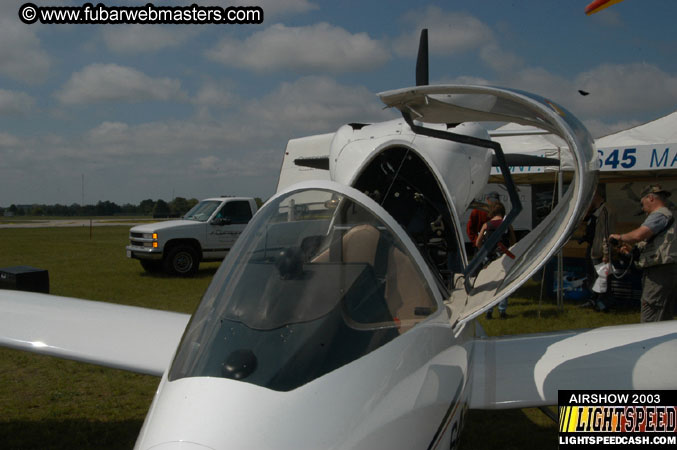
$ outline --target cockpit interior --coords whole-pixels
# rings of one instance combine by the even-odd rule
[[[457,235],[448,203],[439,185],[437,178],[424,161],[414,150],[400,146],[387,149],[379,153],[358,176],[352,186],[368,195],[390,213],[395,220],[404,228],[416,245],[437,278],[440,285],[448,291],[453,287],[454,274],[463,272],[464,266],[463,257],[460,250],[463,240]]]
[[[267,203],[255,217],[215,276],[185,334],[169,374],[170,380],[194,376],[220,377],[241,380],[281,391],[291,390],[357,359],[404,333],[437,311],[441,296],[433,294],[430,275],[426,278],[412,255],[417,250],[406,245],[384,220],[358,202],[340,193],[327,190],[311,189],[284,194]],[[422,223],[435,216],[436,210],[424,202]],[[427,232],[421,228],[416,235],[427,236]],[[405,189],[406,183],[400,182],[396,189]]]

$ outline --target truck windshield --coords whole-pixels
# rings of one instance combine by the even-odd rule
[[[206,200],[202,201],[196,205],[189,211],[185,214],[183,218],[187,220],[194,220],[204,222],[208,220],[221,203],[220,201],[216,200]]]
[[[373,213],[355,201],[336,193],[316,189],[287,194],[270,201],[250,223],[220,268],[197,309],[185,334],[169,374],[170,380],[198,376],[231,378],[282,391],[288,391],[366,355],[415,326],[437,310],[436,301],[416,262],[393,231]]]

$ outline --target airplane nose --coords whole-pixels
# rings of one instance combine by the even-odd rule
[[[205,446],[195,443],[191,442],[179,441],[172,441],[152,446],[146,450],[214,450],[213,448]]]

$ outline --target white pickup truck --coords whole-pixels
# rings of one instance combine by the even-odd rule
[[[192,276],[197,272],[200,261],[217,261],[223,259],[258,208],[254,198],[234,197],[221,197],[202,200],[181,219],[134,226],[130,231],[130,244],[126,248],[127,258],[138,259],[145,270],[151,272],[163,271],[171,275]]]

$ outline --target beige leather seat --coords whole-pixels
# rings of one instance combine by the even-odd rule
[[[387,267],[385,271],[381,268],[376,268],[377,272],[385,273],[385,299],[392,317],[400,324],[400,332],[404,332],[424,317],[415,315],[416,306],[430,307],[434,311],[434,302],[425,286],[421,276],[412,263],[411,259],[393,245],[388,251],[388,255],[386,261]],[[344,234],[342,245],[342,261],[349,263],[366,263],[375,266],[376,262],[376,254],[380,237],[380,231],[371,225],[364,224],[353,227]],[[316,257],[312,262],[329,262],[329,250],[327,249]]]

